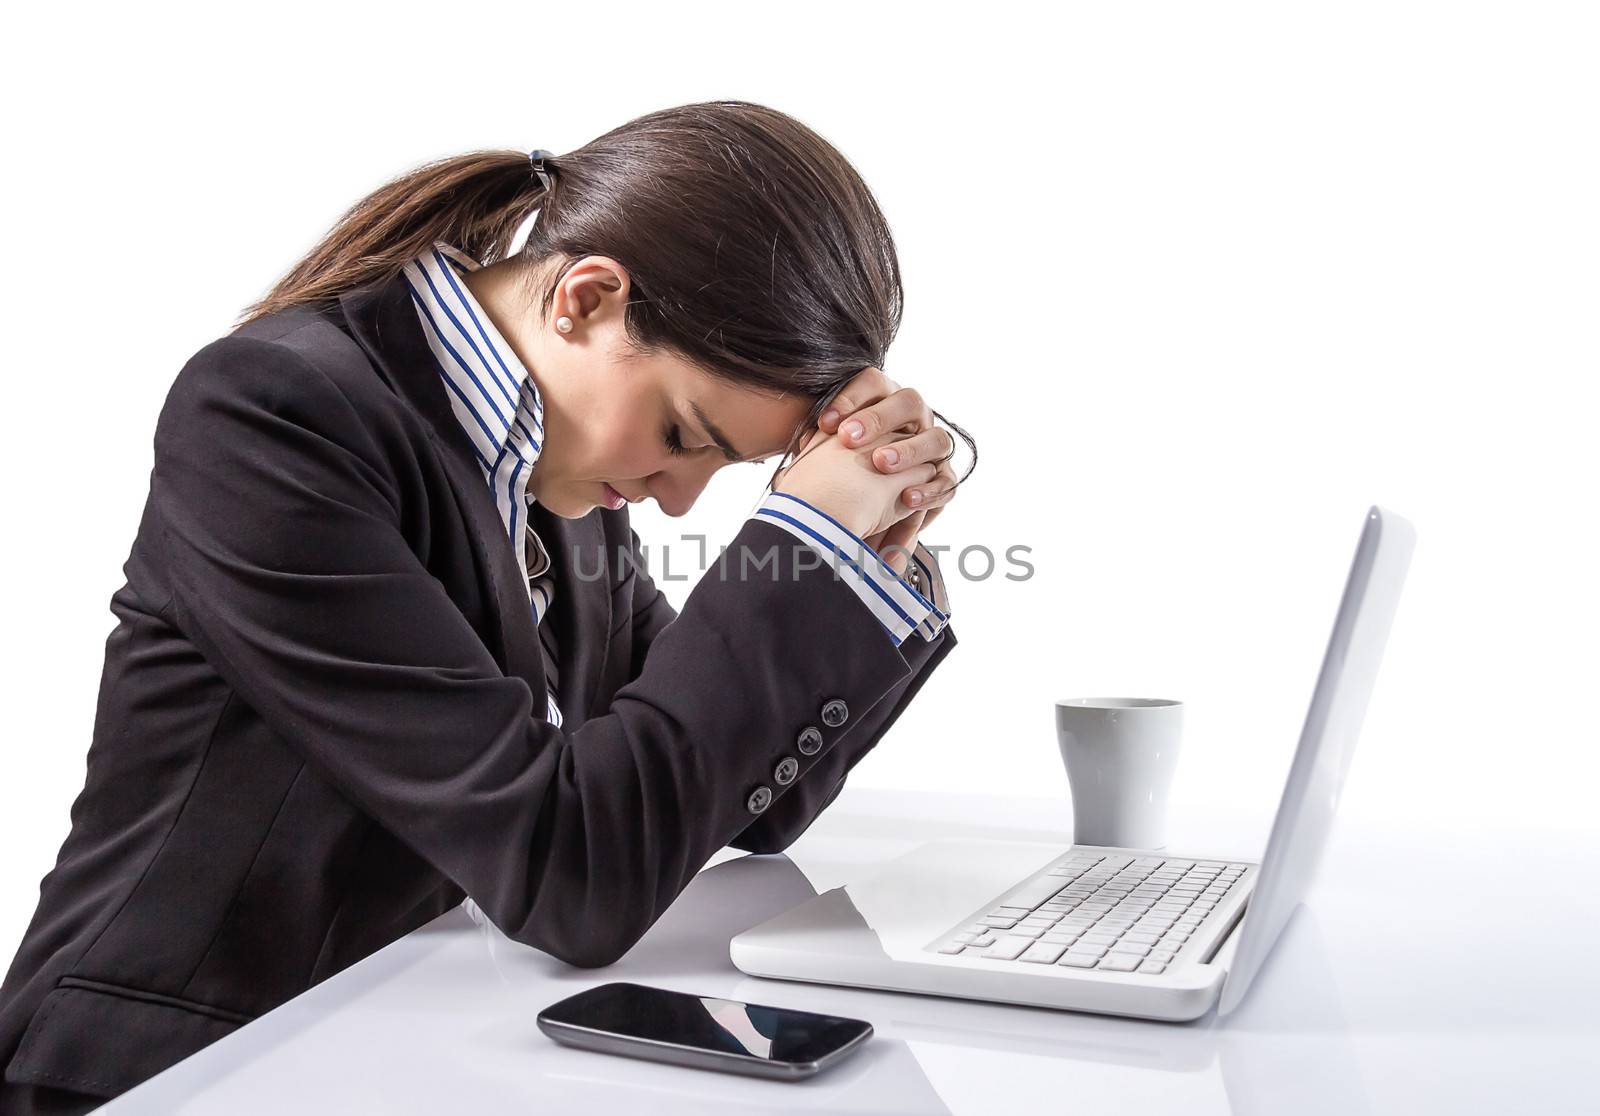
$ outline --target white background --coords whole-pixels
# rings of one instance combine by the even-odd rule
[[[1600,283],[1597,35],[1584,5],[1500,4],[908,6],[810,3],[803,5],[303,5],[25,9],[13,15],[0,86],[6,102],[7,330],[5,745],[0,757],[0,962],[11,955],[67,829],[91,734],[110,609],[147,492],[153,426],[172,376],[364,194],[422,160],[481,147],[572,149],[635,114],[719,96],[761,101],[797,115],[837,145],[872,185],[892,222],[906,275],[907,315],[886,369],[976,435],[983,461],[929,541],[1033,549],[1027,582],[950,580],[960,646],[852,781],[872,786],[1066,796],[1049,710],[1058,695],[1137,694],[1187,700],[1187,738],[1175,793],[1183,814],[1232,809],[1266,822],[1282,781],[1364,512],[1378,502],[1415,522],[1419,544],[1345,801],[1343,824],[1430,828],[1516,828],[1592,842],[1595,760],[1595,411]],[[685,520],[639,515],[647,540],[732,536],[768,470],[729,468]]]

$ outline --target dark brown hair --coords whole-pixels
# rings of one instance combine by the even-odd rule
[[[590,254],[612,257],[626,268],[632,282],[624,329],[641,351],[672,350],[706,371],[747,387],[808,395],[815,404],[789,448],[793,450],[837,391],[867,365],[882,368],[901,319],[903,289],[895,247],[885,217],[862,178],[834,147],[794,117],[756,103],[728,100],[683,105],[639,116],[565,155],[544,160],[555,181],[548,196],[521,150],[478,151],[429,163],[383,186],[350,209],[321,242],[240,319],[246,321],[391,277],[440,239],[487,265],[508,257],[515,235],[535,209],[539,211],[517,260],[526,260],[523,279],[530,284],[551,256],[570,264]],[[535,293],[540,319],[548,316],[561,267]],[[966,444],[976,465],[976,447],[969,434],[938,416]]]

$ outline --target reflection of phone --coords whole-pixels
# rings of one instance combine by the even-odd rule
[[[859,1020],[677,992],[624,982],[602,984],[549,1006],[537,1016],[538,1027],[554,1040],[576,1047],[687,1066],[784,1079],[807,1077],[842,1060],[873,1034],[872,1024]]]

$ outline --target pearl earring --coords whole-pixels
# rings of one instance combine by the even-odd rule
[[[573,327],[573,323],[569,316],[562,315],[557,318],[555,324],[556,329],[563,334],[570,333]]]

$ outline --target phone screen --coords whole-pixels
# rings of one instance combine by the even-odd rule
[[[615,982],[595,987],[551,1006],[539,1014],[542,1020],[634,1038],[779,1063],[817,1061],[834,1051],[858,1041],[873,1029],[866,1021],[670,991],[624,982]]]

